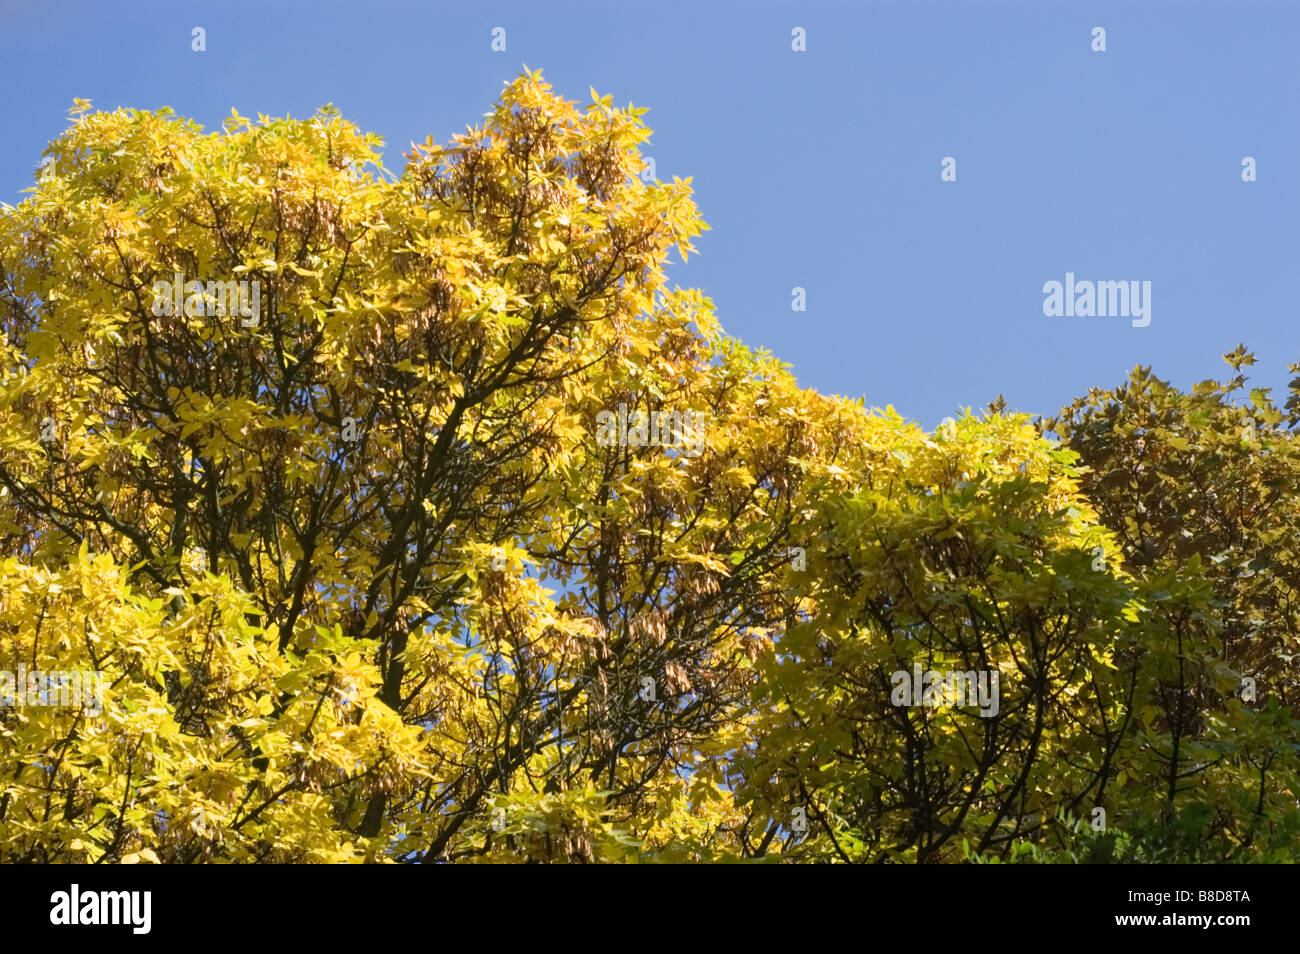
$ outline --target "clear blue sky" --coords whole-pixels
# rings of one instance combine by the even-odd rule
[[[813,2],[386,2],[0,0],[0,103],[5,141],[0,153],[0,201],[19,202],[46,142],[61,131],[74,97],[90,98],[97,108],[169,106],[213,129],[230,113],[305,116],[331,101],[353,122],[384,137],[390,167],[411,140],[443,140],[479,119],[522,64],[541,69],[560,94],[585,103],[589,87],[646,107],[659,178],[693,176],[698,204],[713,229],[697,242],[701,253],[670,276],[713,297],[726,330],[791,362],[802,384],[896,409],[931,426],[965,404],[979,408],[1001,391],[1015,408],[1048,414],[1092,385],[1114,385],[1138,362],[1182,386],[1229,372],[1218,356],[1243,340],[1261,358],[1252,378],[1282,398],[1286,364],[1300,359],[1300,266],[1300,0],[1215,2]],[[1070,272],[1079,279],[1151,281],[1151,325],[1137,329],[1125,318],[1045,318],[1043,285]],[[957,182],[939,181],[944,156],[957,159]],[[807,312],[791,312],[792,287],[807,289]],[[1241,181],[1242,157],[1256,158],[1258,182]],[[206,28],[206,53],[190,50],[193,26]],[[507,52],[491,51],[491,29],[505,27]],[[791,51],[791,29],[806,29],[807,52]],[[1107,52],[1092,52],[1091,30],[1105,27]]]

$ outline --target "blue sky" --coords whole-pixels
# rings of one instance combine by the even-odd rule
[[[7,141],[0,153],[0,201],[19,202],[47,141],[63,129],[73,97],[89,98],[97,108],[169,106],[213,129],[230,113],[307,116],[329,101],[363,129],[383,135],[390,167],[413,140],[444,140],[478,120],[522,65],[542,69],[558,93],[585,103],[590,87],[645,107],[659,179],[692,176],[702,214],[713,228],[696,242],[701,254],[670,272],[677,284],[702,288],[714,301],[726,331],[791,363],[802,384],[895,408],[931,426],[966,404],[979,409],[1001,391],[1015,409],[1047,414],[1093,385],[1112,386],[1139,362],[1181,386],[1229,373],[1219,356],[1242,340],[1260,357],[1252,380],[1284,391],[1287,364],[1300,359],[1296,287],[1300,208],[1300,1],[1070,2],[661,2],[479,3],[369,2],[0,0],[0,107]],[[1069,273],[1084,281],[1151,281],[1151,324],[1137,329],[1125,318],[1045,318],[1043,285]],[[940,162],[949,155],[957,160],[957,182],[940,182]],[[1257,160],[1257,182],[1240,179],[1244,156]],[[206,29],[206,53],[190,50],[194,26]],[[506,28],[506,52],[491,51],[491,30]],[[791,311],[793,287],[806,289],[807,311]],[[794,27],[806,30],[806,52],[790,49]],[[1091,50],[1096,26],[1106,28],[1106,53]]]

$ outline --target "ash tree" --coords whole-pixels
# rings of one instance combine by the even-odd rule
[[[1100,805],[1131,825],[1208,817],[1222,854],[1277,859],[1294,848],[1296,769],[1289,556],[1295,454],[1277,409],[1260,410],[1262,457],[1213,437],[1232,490],[1203,490],[1189,434],[1238,412],[1152,391],[1159,407],[1076,405],[1056,441],[999,405],[939,433],[799,386],[785,364],[724,334],[705,295],[670,283],[667,266],[704,231],[688,180],[646,181],[644,110],[596,95],[581,109],[529,72],[509,83],[483,123],[445,143],[412,145],[399,172],[384,166],[380,142],[326,107],[308,120],[231,117],[212,134],[166,110],[97,112],[79,100],[28,198],[0,211],[0,671],[102,672],[102,711],[23,699],[0,705],[0,860],[41,862],[358,861],[943,861],[1098,856],[1098,842],[1071,821]],[[1002,674],[998,714],[892,705],[890,673],[920,664]],[[1129,461],[1124,427],[1159,412],[1160,469]],[[1233,694],[1247,670],[1265,687],[1253,704]],[[1178,542],[1178,519],[1196,514],[1197,548]]]

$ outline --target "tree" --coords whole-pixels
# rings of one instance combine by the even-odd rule
[[[758,691],[763,713],[755,751],[743,763],[746,795],[760,805],[783,853],[805,858],[858,862],[960,860],[964,845],[979,854],[1006,854],[1019,839],[1041,840],[1061,811],[1080,815],[1106,800],[1127,688],[1113,661],[1133,636],[1133,591],[1122,573],[1095,569],[1091,551],[1114,546],[1079,489],[1072,453],[1042,440],[1024,415],[968,416],[931,436],[893,414],[877,417],[862,438],[870,455],[854,483],[822,506],[814,520],[808,574],[799,581],[810,607],[767,658]],[[978,699],[909,698],[895,690],[916,672],[975,672],[985,679]]]
[[[752,625],[780,595],[767,584],[797,473],[784,452],[801,447],[810,429],[774,363],[722,338],[701,295],[666,289],[663,263],[702,229],[685,182],[642,184],[637,146],[648,134],[636,111],[599,98],[581,113],[532,73],[510,84],[486,124],[442,146],[415,146],[401,176],[388,175],[368,138],[327,109],[309,121],[230,118],[217,136],[163,112],[90,113],[81,102],[32,198],[5,214],[0,239],[4,317],[3,532],[14,573],[120,572],[122,605],[168,607],[133,624],[158,655],[136,658],[73,592],[64,622],[15,630],[9,657],[39,653],[81,616],[109,642],[94,660],[108,672],[110,710],[124,723],[114,744],[60,716],[11,752],[12,802],[39,778],[50,802],[65,804],[60,835],[5,849],[53,860],[116,859],[152,850],[160,859],[441,858],[491,856],[589,857],[596,842],[624,852],[634,840],[704,852],[726,812],[718,761],[741,724],[729,719],[763,639]],[[620,403],[706,411],[711,454],[694,458],[659,447],[597,446],[591,439],[598,410]],[[153,751],[158,730],[117,709],[134,691],[175,735],[213,740],[211,752]],[[52,752],[97,745],[107,761],[93,786],[63,762],[47,777]],[[367,727],[371,710],[388,719],[363,750],[338,749],[333,725]],[[304,807],[332,839],[318,847],[278,816]],[[243,624],[205,615],[214,586],[239,608]],[[257,650],[222,669],[213,653],[245,636]],[[658,687],[654,705],[629,722],[644,677]],[[548,819],[540,847],[508,826]],[[233,306],[208,282],[250,281]],[[738,567],[719,559],[736,541],[751,551]],[[204,648],[168,655],[162,647],[184,637]],[[503,799],[513,814],[503,826],[489,809]],[[13,620],[29,619],[30,602],[9,606]],[[688,803],[700,817],[684,824],[673,817]],[[143,798],[166,809],[130,815]],[[558,601],[542,577],[565,582]],[[203,827],[179,823],[202,809]]]
[[[1296,657],[1300,644],[1295,540],[1300,529],[1300,458],[1293,430],[1300,377],[1292,382],[1289,421],[1263,388],[1251,389],[1245,406],[1232,399],[1247,386],[1242,370],[1256,360],[1240,346],[1223,357],[1235,373],[1227,383],[1207,379],[1186,394],[1152,375],[1149,368],[1135,368],[1126,384],[1109,391],[1095,389],[1045,424],[1081,455],[1084,491],[1097,505],[1100,520],[1116,534],[1124,567],[1144,584],[1142,602],[1148,606],[1140,653],[1129,665],[1145,673],[1135,703],[1135,756],[1128,775],[1138,783],[1128,801],[1144,842],[1129,849],[1142,858],[1220,861],[1293,859],[1299,821],[1295,706],[1300,697]],[[1187,581],[1200,580],[1206,595],[1193,606],[1180,597]]]
[[[1289,686],[1281,623],[1230,659],[1212,657],[1223,627],[1245,640],[1254,602],[1280,612],[1290,590],[1249,583],[1240,617],[1222,613],[1248,577],[1208,571],[1205,560],[1146,566],[1123,557],[1126,506],[1077,462],[1103,455],[1082,423],[1059,445],[1001,406],[930,436],[896,416],[800,388],[785,365],[724,335],[702,293],[669,286],[667,262],[704,230],[687,181],[642,182],[643,110],[598,97],[582,111],[530,72],[509,83],[484,123],[447,143],[414,145],[400,174],[383,167],[380,145],[327,107],[308,120],[231,117],[214,135],[165,111],[96,113],[80,100],[30,198],[0,217],[0,669],[103,673],[103,713],[27,701],[0,708],[0,859],[42,861],[290,861],[947,860],[1047,857],[1100,848],[1069,826],[1090,808],[1162,812],[1151,779],[1168,777],[1176,809],[1189,766],[1225,793],[1251,778],[1257,811],[1216,827],[1254,856],[1292,850],[1296,832],[1280,813],[1295,782],[1294,724],[1285,705],[1232,702],[1239,666]],[[891,674],[919,662],[1002,674],[998,714],[894,705]],[[1263,467],[1260,486],[1293,473],[1288,455]],[[1270,552],[1283,562],[1286,522],[1271,523]]]

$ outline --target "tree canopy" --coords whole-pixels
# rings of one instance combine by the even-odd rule
[[[1182,392],[1139,367],[1121,388],[1093,391],[1048,421],[1009,411],[1001,401],[930,433],[896,413],[799,387],[787,365],[724,334],[705,295],[669,284],[668,262],[704,230],[688,180],[645,181],[643,110],[596,95],[583,110],[529,72],[510,82],[483,123],[443,144],[414,144],[400,173],[383,165],[380,142],[326,107],[308,120],[231,117],[213,134],[167,110],[96,112],[79,100],[27,200],[0,211],[0,669],[103,672],[103,707],[0,706],[0,861],[847,861],[1293,860],[1300,835],[1297,704],[1300,377],[1282,408],[1257,388],[1243,404],[1245,348],[1226,356],[1236,377]],[[996,712],[970,705],[898,705],[893,676],[923,669],[994,674]]]

